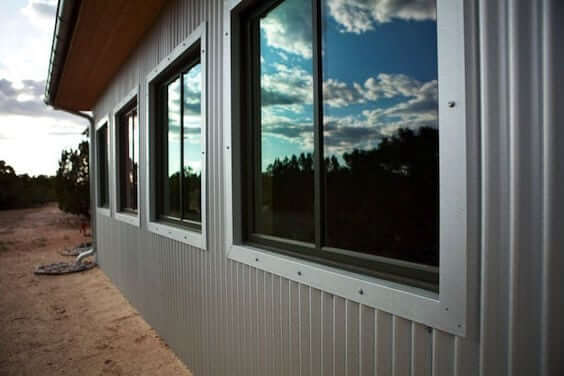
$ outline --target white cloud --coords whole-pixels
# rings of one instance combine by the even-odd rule
[[[417,97],[422,95],[422,91],[430,95],[433,87],[436,87],[436,81],[431,81],[427,83],[422,83],[404,74],[394,74],[380,73],[378,76],[369,78],[362,84],[355,82],[351,86],[344,82],[331,78],[323,82],[323,95],[324,103],[332,107],[344,107],[352,104],[374,102],[383,99],[388,99],[398,97]]]
[[[327,6],[330,14],[341,27],[341,31],[359,34],[374,29],[375,24],[389,22],[395,19],[420,21],[425,20],[432,20],[436,19],[436,0],[328,0]]]
[[[275,72],[270,74],[263,74],[261,77],[261,101],[263,106],[276,105],[296,105],[311,104],[313,99],[313,79],[310,73],[298,67],[294,66],[290,67],[286,65],[277,63],[273,65]]]
[[[45,105],[42,100],[49,56],[57,0],[28,0],[20,2],[0,1],[0,69],[0,159],[15,167],[17,173],[40,174],[55,174],[61,151],[66,148],[76,148],[79,142],[85,139],[81,134],[87,126],[87,122],[63,112],[54,110]]]
[[[45,31],[51,31],[54,18],[56,12],[57,2],[56,0],[29,0],[26,6],[22,8],[22,12],[29,20],[36,27]]]
[[[267,17],[263,18],[260,25],[261,29],[265,34],[266,40],[268,45],[281,50],[287,53],[297,55],[307,59],[312,58],[312,29],[311,2],[302,0],[287,0],[269,13]]]
[[[332,107],[344,107],[354,103],[364,102],[365,100],[361,93],[356,88],[348,86],[345,82],[342,82],[335,79],[329,79],[323,82],[323,97],[324,103]]]
[[[357,83],[353,83],[355,88],[364,99],[371,101],[375,101],[383,97],[388,98],[392,98],[398,96],[402,96],[406,97],[415,96],[421,86],[420,82],[403,74],[391,74],[381,73],[376,77],[371,77],[367,79],[363,85]]]
[[[63,112],[56,111],[47,106],[43,102],[43,94],[45,85],[45,81],[26,80],[13,82],[4,78],[0,78],[0,115],[16,115],[40,117],[44,117],[58,119],[68,119],[73,117]]]
[[[438,90],[436,80],[423,83],[401,74],[381,74],[374,78],[370,78],[363,84],[348,85],[337,80],[329,79],[324,84],[324,96],[329,108],[324,115],[324,142],[330,154],[338,154],[355,149],[370,149],[376,147],[383,137],[390,136],[400,128],[417,129],[423,127],[437,127],[437,112]],[[311,121],[293,120],[286,116],[277,114],[275,109],[288,107],[280,106],[263,107],[263,131],[274,136],[283,138],[288,141],[300,144],[304,149],[311,148],[313,137]],[[368,104],[374,103],[380,107],[366,109],[353,115],[337,116],[332,114],[331,108],[339,108],[358,103]],[[394,99],[395,104],[386,106],[376,103],[379,99]],[[299,118],[304,118],[303,111]]]

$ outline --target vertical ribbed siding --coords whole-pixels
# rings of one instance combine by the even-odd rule
[[[146,232],[104,216],[98,216],[97,223],[100,229],[99,246],[101,267],[124,294],[195,374],[212,375],[452,375],[456,366],[454,354],[454,337],[409,321],[242,264],[226,261],[223,277],[219,276],[221,267],[211,261],[211,254]]]
[[[556,1],[544,1],[542,12],[542,80],[543,110],[543,188],[544,204],[543,221],[544,225],[543,234],[542,314],[541,318],[542,326],[541,344],[542,348],[541,359],[543,375],[564,374],[564,367],[562,357],[562,350],[564,346],[564,306],[562,288],[564,284],[564,216],[562,208],[564,208],[564,197],[562,190],[564,179],[564,163],[562,163],[562,153],[564,142],[564,68],[564,51],[562,47],[562,35],[564,35],[564,3]]]
[[[224,248],[222,128],[223,46],[223,1],[172,0],[101,98],[94,112],[101,118],[135,86],[140,84],[140,154],[145,155],[145,75],[201,22],[208,21],[208,215],[209,251],[203,251],[144,231],[146,164],[140,164],[141,229],[104,216],[97,216],[98,259],[102,269],[196,375],[457,375],[507,375],[536,374],[541,365],[545,376],[562,373],[561,349],[564,334],[562,324],[563,217],[564,201],[558,193],[564,181],[561,149],[564,143],[562,89],[564,59],[561,44],[564,21],[562,1],[553,0],[466,1],[465,31],[471,36],[466,51],[476,66],[468,70],[469,124],[479,124],[468,148],[481,154],[481,169],[468,171],[471,183],[482,189],[470,189],[469,222],[472,233],[468,238],[471,304],[469,314],[469,337],[460,338],[227,259]]]
[[[482,229],[484,233],[482,248],[481,349],[481,372],[485,375],[527,375],[536,374],[555,375],[563,372],[562,359],[543,369],[543,358],[562,348],[562,321],[551,314],[562,311],[564,293],[543,302],[543,295],[558,285],[558,279],[542,284],[552,271],[561,274],[564,267],[561,254],[564,248],[562,237],[547,239],[545,234],[553,228],[555,221],[559,223],[562,230],[562,209],[554,216],[553,208],[564,208],[561,200],[549,194],[554,192],[554,186],[546,187],[547,182],[564,182],[556,170],[554,154],[547,158],[547,151],[554,153],[555,144],[549,134],[556,129],[552,116],[562,116],[562,79],[556,85],[560,85],[560,93],[553,89],[554,79],[546,80],[554,71],[547,67],[559,60],[562,69],[562,47],[550,42],[550,38],[564,35],[562,17],[564,2],[556,0],[550,1],[509,0],[497,2],[481,1],[480,5],[482,162],[483,178]],[[544,326],[551,326],[558,329],[542,338]],[[550,264],[546,264],[545,254],[556,255]],[[549,112],[545,106],[560,101],[560,108],[551,107]]]

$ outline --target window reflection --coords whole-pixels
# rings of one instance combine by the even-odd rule
[[[98,205],[101,207],[109,207],[109,193],[108,170],[108,166],[109,162],[108,157],[109,133],[107,128],[107,124],[104,124],[97,132],[98,157],[99,185],[99,192]]]
[[[300,0],[286,0],[259,19],[260,70],[260,138],[255,165],[254,200],[254,229],[256,233],[289,239],[310,242],[314,242],[313,205],[313,146],[311,141],[313,137],[312,123],[313,119],[312,94],[312,68],[311,53],[312,37],[311,2]],[[282,50],[273,50],[270,45],[273,38],[282,41],[289,38],[295,30],[286,26],[280,27],[285,22],[296,20],[305,36],[301,41],[293,41],[283,48],[292,47],[302,55],[289,61],[287,53]],[[294,142],[295,136],[310,141],[304,144]]]
[[[119,148],[120,154],[119,158],[120,172],[120,200],[121,206],[120,210],[124,210],[137,211],[137,185],[138,163],[138,120],[136,107],[124,113],[120,118],[119,131]]]
[[[392,9],[382,2],[365,12],[353,7],[339,9],[334,0],[322,1],[323,100],[325,199],[325,242],[327,246],[369,254],[401,259],[438,266],[439,184],[438,156],[437,43],[434,3],[428,2],[418,8],[407,2],[398,9]],[[357,17],[346,17],[346,12]]]
[[[203,155],[202,150],[202,79],[201,64],[199,59],[194,59],[187,65],[183,66],[175,72],[162,84],[161,101],[159,105],[163,107],[165,121],[162,132],[162,150],[160,154],[162,159],[162,174],[164,178],[158,187],[162,201],[159,210],[159,217],[164,220],[175,221],[180,224],[199,229],[202,218],[202,195],[201,188]]]
[[[169,217],[180,218],[181,214],[180,205],[180,155],[181,151],[180,132],[180,78],[177,78],[166,87],[167,96],[166,139],[166,158],[164,161],[166,167],[162,170],[165,174],[163,188],[163,214]]]
[[[183,75],[183,148],[184,152],[183,157],[183,218],[197,222],[201,221],[201,126],[201,65],[197,64]]]
[[[257,8],[243,11],[241,30],[246,30],[242,40],[241,137],[244,141],[242,154],[245,198],[250,200],[243,215],[246,240],[303,255],[377,272],[396,273],[388,270],[389,263],[379,256],[434,266],[439,265],[439,158],[437,32],[435,1],[286,0],[261,2]],[[402,276],[436,283],[437,269],[394,263]],[[292,240],[311,243],[305,247]],[[413,270],[425,270],[415,277]],[[321,166],[321,171],[315,171],[314,166]]]

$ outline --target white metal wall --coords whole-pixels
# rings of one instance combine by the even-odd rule
[[[481,155],[481,168],[470,171],[469,226],[470,271],[472,304],[469,321],[469,335],[465,340],[229,260],[225,257],[223,230],[222,86],[223,1],[219,0],[171,0],[150,32],[122,69],[94,109],[97,119],[107,114],[133,87],[141,83],[140,109],[144,109],[144,80],[147,73],[201,22],[208,21],[208,119],[209,189],[208,193],[209,251],[203,251],[144,231],[145,212],[141,210],[141,229],[99,214],[97,221],[98,261],[105,272],[196,375],[538,375],[559,375],[563,374],[564,265],[564,152],[564,0],[467,0],[466,7],[467,52],[474,63],[468,67],[470,102],[468,122],[472,123],[469,148]],[[140,207],[144,209],[146,165],[140,164]],[[140,111],[141,153],[145,153],[145,111]]]

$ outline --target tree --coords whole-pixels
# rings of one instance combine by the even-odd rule
[[[42,175],[35,177],[30,177],[28,174],[16,175],[14,168],[9,165],[4,161],[0,161],[0,210],[5,209],[11,209],[24,208],[42,205],[50,201],[54,201],[55,197],[54,190],[54,178]]]
[[[439,227],[439,144],[438,129],[422,127],[416,130],[401,128],[389,136],[382,138],[376,147],[369,149],[355,148],[341,154],[332,154],[324,158],[323,175],[323,221],[326,245],[336,248],[358,251],[381,256],[397,258],[429,265],[438,265]],[[309,153],[276,158],[262,173],[262,185],[260,189],[258,218],[255,225],[263,234],[311,242],[314,237],[314,183],[313,156]]]
[[[56,194],[59,207],[62,211],[85,216],[90,217],[89,167],[89,145],[87,141],[83,141],[79,145],[77,150],[72,149],[62,151],[56,178]]]

